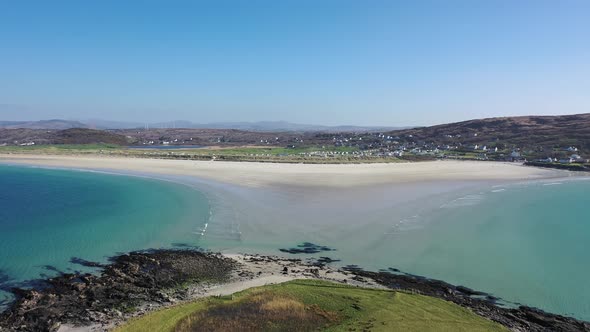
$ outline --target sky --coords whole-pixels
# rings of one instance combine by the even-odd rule
[[[396,126],[427,125],[493,116],[590,113],[590,1],[584,0],[479,0],[386,1],[366,0],[233,0],[152,1],[148,0],[53,1],[0,0],[0,120],[77,119],[100,119],[141,122],[185,120],[201,123],[235,121],[279,121],[332,125],[379,125]]]

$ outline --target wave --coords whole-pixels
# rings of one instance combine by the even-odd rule
[[[458,198],[451,201],[440,206],[441,209],[457,208],[461,207],[478,205],[479,204],[485,199],[485,195],[480,193],[481,194],[473,194]]]

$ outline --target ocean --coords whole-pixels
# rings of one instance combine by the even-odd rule
[[[99,173],[4,166],[0,165],[0,281],[4,286],[37,278],[41,276],[87,269],[82,266],[70,263],[71,258],[81,258],[93,261],[106,262],[107,258],[121,252],[143,249],[169,247],[194,240],[194,232],[209,219],[209,200],[201,193],[189,187],[162,181],[123,176],[108,175]],[[0,303],[8,295],[0,291]]]
[[[277,254],[289,257],[328,257],[341,260],[340,265],[354,264],[373,270],[392,268],[465,286],[501,297],[507,305],[524,304],[590,321],[590,287],[585,280],[590,273],[587,255],[590,232],[590,180],[531,181],[519,183],[443,181],[349,189],[317,189],[286,187],[250,188],[208,182],[177,176],[158,176],[163,179],[186,184],[194,187],[149,179],[84,172],[0,166],[0,271],[14,282],[63,271],[84,269],[69,262],[72,257],[101,261],[116,253],[149,248],[197,246],[216,251]],[[295,248],[304,241],[334,249],[311,255],[292,255],[278,250]]]

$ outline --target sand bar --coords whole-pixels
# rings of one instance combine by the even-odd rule
[[[402,163],[360,164],[299,164],[176,160],[92,156],[26,155],[10,154],[0,154],[0,162],[15,164],[64,168],[142,172],[156,174],[189,176],[228,183],[254,187],[285,185],[313,187],[347,187],[443,180],[528,180],[568,176],[569,172],[523,166],[515,163],[464,161],[441,161]]]

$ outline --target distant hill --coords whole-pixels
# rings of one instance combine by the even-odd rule
[[[248,145],[281,146],[279,147],[322,146],[352,147],[362,150],[371,150],[385,153],[399,150],[420,152],[438,150],[474,154],[486,154],[496,153],[495,160],[499,160],[513,152],[521,152],[526,158],[549,157],[556,158],[567,157],[577,153],[584,158],[590,158],[590,113],[584,114],[557,116],[525,116],[482,119],[418,128],[394,130],[372,131],[364,127],[347,126],[337,127],[312,126],[293,124],[285,122],[229,123],[203,125],[203,128],[177,128],[181,125],[199,125],[181,122],[163,128],[143,128],[100,130],[84,128],[69,128],[64,130],[46,129],[0,129],[0,144],[15,145],[31,142],[38,144],[63,144],[106,143],[126,145],[220,145],[225,146]],[[50,120],[36,122],[30,126],[50,125],[54,126],[77,125],[75,121]],[[10,123],[9,126],[23,126],[18,124]],[[275,131],[266,130],[275,127]],[[8,122],[1,122],[6,126]]]
[[[81,122],[75,121],[56,119],[50,119],[52,120],[29,121],[0,121],[0,128],[14,129],[18,128],[31,129],[59,129],[82,128],[88,128],[88,125]]]
[[[0,129],[0,144],[13,145],[27,145],[33,142],[37,145],[52,144],[107,144],[126,145],[130,142],[126,136],[107,131],[82,128],[71,128],[63,130],[46,130],[21,128],[17,129],[5,129]]]
[[[345,131],[350,132],[372,132],[399,129],[403,127],[371,126],[354,126],[350,125],[334,126],[330,126],[307,124],[300,124],[281,121],[261,121],[259,122],[224,122],[201,124],[191,124],[189,128],[229,129],[235,129],[247,131],[276,132],[296,131],[297,132],[341,132]],[[183,122],[184,126],[189,124]]]
[[[413,141],[420,141],[437,145],[460,145],[465,146],[474,145],[505,148],[517,148],[530,151],[534,154],[543,155],[559,154],[565,147],[575,147],[586,154],[590,154],[590,113],[585,114],[554,116],[531,116],[503,117],[473,120],[440,125],[402,130],[390,131],[388,135],[407,138],[411,135]]]
[[[236,122],[193,123],[193,122],[181,120],[164,122],[151,123],[122,122],[92,119],[94,120],[84,120],[82,121],[86,127],[100,129],[124,129],[143,128],[147,127],[155,129],[232,129],[247,131],[268,132],[340,132],[344,131],[371,132],[391,130],[405,128],[403,127],[371,126],[354,126],[350,125],[336,126],[330,126],[292,123],[283,121]]]
[[[329,126],[305,124],[299,124],[281,121],[238,122],[195,123],[183,120],[153,123],[126,122],[95,119],[74,121],[70,120],[53,119],[51,120],[29,121],[0,121],[0,128],[8,128],[13,129],[17,128],[36,129],[58,129],[81,128],[104,129],[124,129],[145,128],[176,129],[184,128],[189,129],[234,129],[247,131],[270,132],[286,132],[290,131],[299,132],[341,132],[345,131],[356,132],[371,132],[384,131],[405,128],[403,127],[371,126],[354,126],[350,125],[336,126]]]

